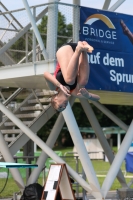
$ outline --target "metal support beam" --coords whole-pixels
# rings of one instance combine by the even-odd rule
[[[77,5],[77,7],[73,7],[73,42],[78,42],[79,40],[79,19],[80,15],[79,12],[80,6],[79,8],[80,2],[80,0],[73,0],[73,4],[76,5]]]
[[[54,153],[52,149],[47,146],[36,134],[37,133],[32,132],[27,126],[23,124],[21,120],[19,119],[10,111],[1,103],[0,104],[0,110],[14,123],[31,139],[45,152],[56,162],[59,163],[65,163],[65,161],[59,157],[58,157],[56,153]],[[92,194],[93,194],[92,190],[88,183],[77,174],[70,166],[66,164],[69,174],[87,191]],[[97,197],[97,195],[94,196]]]
[[[63,115],[62,117],[62,113],[59,114],[61,115],[59,115],[57,120],[56,121],[50,134],[46,142],[46,145],[50,147],[52,149],[56,141],[63,126],[65,121],[64,120]],[[36,182],[39,176],[39,175],[44,167],[44,165],[48,156],[44,151],[42,151],[40,156],[37,161],[38,167],[33,170],[31,175],[28,180],[27,185],[31,184]],[[76,98],[72,97],[70,99],[70,104],[73,105],[75,99]]]
[[[46,51],[41,37],[38,29],[36,25],[36,23],[30,9],[28,4],[27,1],[28,0],[23,0],[23,3],[27,12],[27,14],[29,18],[31,23],[37,39],[41,49],[43,55],[45,60],[49,59],[48,58],[48,55]]]
[[[89,100],[81,99],[80,99],[82,106],[86,114],[86,115],[90,122],[92,127],[94,130],[97,136],[97,137],[99,140],[110,163],[111,164],[113,162],[114,156],[112,151],[106,139],[98,121],[88,101]],[[127,185],[124,177],[121,171],[120,170],[117,176],[117,177],[119,181],[123,187],[127,187]]]
[[[15,163],[15,160],[13,159],[12,154],[11,154],[9,149],[5,141],[1,132],[0,130],[0,152],[1,152],[3,156],[5,161],[8,162]],[[13,168],[11,169],[10,170],[10,171],[16,183],[17,184],[21,191],[23,191],[23,190],[25,186],[25,185],[18,169],[16,167],[15,169]]]
[[[23,88],[18,88],[14,93],[9,96],[9,98],[4,101],[3,103],[6,107],[16,96],[18,96],[19,93],[22,92]]]
[[[69,104],[68,103],[67,107],[62,113],[66,122],[68,129],[70,133],[75,146],[82,164],[84,170],[89,183],[92,189],[93,190],[92,195],[96,196],[98,198],[102,198],[102,196],[100,186],[97,178],[93,167],[88,154],[80,132],[74,116]]]
[[[110,11],[114,11],[126,0],[119,0],[108,10]]]
[[[25,38],[26,36],[25,40],[26,44],[25,46],[25,50],[26,56],[25,54],[26,60],[27,63],[28,61],[28,33],[27,31]]]
[[[117,150],[119,150],[121,143],[121,134],[119,132],[117,135]]]
[[[118,172],[121,166],[123,161],[124,161],[126,155],[131,144],[131,142],[133,139],[133,121],[132,121],[126,134],[119,150],[115,157],[113,162],[104,181],[102,186],[102,190],[105,198],[107,194],[107,193],[112,185],[114,180],[115,179]]]
[[[57,42],[57,37],[58,21],[58,3],[56,3],[60,1],[56,0],[49,0],[49,3],[53,3],[54,4],[49,4],[48,9],[48,16],[47,31],[47,50],[49,58],[50,59],[54,59],[56,58]],[[54,3],[55,1],[55,5]]]
[[[36,60],[36,37],[34,31],[33,34],[33,51],[32,58],[33,64]],[[33,7],[33,14],[34,20],[36,17],[36,9],[37,8]]]
[[[123,122],[115,115],[108,109],[103,105],[99,102],[95,102],[93,101],[92,103],[107,116],[115,123],[124,130],[127,131],[128,130],[128,126]]]
[[[104,10],[108,10],[111,0],[105,0],[104,4],[102,9]]]

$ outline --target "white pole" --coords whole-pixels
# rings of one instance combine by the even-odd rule
[[[111,187],[114,180],[115,179],[118,172],[126,155],[131,144],[131,142],[133,139],[133,121],[132,121],[122,143],[118,152],[115,157],[113,162],[105,179],[102,186],[102,189],[104,196],[105,197],[110,188]]]
[[[115,115],[108,109],[103,105],[99,102],[93,102],[95,101],[91,102],[100,110],[113,121],[120,127],[124,130],[127,131],[128,130],[128,126]]]
[[[121,143],[121,135],[118,131],[117,138],[117,149],[119,150]]]
[[[126,0],[119,0],[108,10],[110,11],[114,11]]]
[[[55,4],[50,4],[48,7],[48,16],[47,31],[47,47],[46,47],[49,57],[49,59],[54,59],[56,58],[57,42],[57,38],[58,22],[58,3],[57,5],[58,0],[49,0],[49,3],[56,2]]]
[[[36,60],[36,37],[34,31],[33,33],[33,38],[32,36],[33,45],[32,43],[33,49],[33,50],[32,53],[33,51],[32,58],[33,64]],[[33,11],[33,16],[35,20],[36,18],[36,9],[34,6]]]
[[[102,198],[102,196],[99,183],[94,170],[88,154],[80,132],[74,116],[72,111],[70,105],[68,104],[66,109],[62,112],[68,128],[75,146],[82,164],[84,170],[87,178],[93,191],[92,193],[95,195],[97,195],[97,198]]]
[[[109,6],[111,2],[111,0],[105,0],[104,4],[102,9],[104,10],[108,10]]]
[[[73,42],[76,42],[76,44],[79,40],[79,23],[80,19],[79,21],[80,17],[80,11],[79,13],[80,9],[80,6],[79,8],[80,4],[80,0],[73,0],[73,4],[76,5],[77,5],[77,7],[73,7]]]

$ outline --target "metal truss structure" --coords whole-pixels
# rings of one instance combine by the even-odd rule
[[[0,60],[6,66],[0,67],[0,87],[9,87],[18,88],[15,92],[6,99],[3,98],[3,103],[0,103],[0,110],[5,116],[5,117],[0,126],[0,147],[1,157],[7,162],[14,162],[13,155],[30,139],[36,143],[42,150],[42,152],[37,162],[38,168],[35,168],[28,179],[27,185],[36,182],[37,179],[43,167],[48,155],[57,163],[64,163],[64,160],[57,156],[52,149],[61,130],[65,121],[71,135],[74,145],[75,145],[85,173],[87,178],[87,182],[75,172],[71,167],[67,165],[68,172],[85,190],[93,195],[95,199],[105,199],[107,194],[111,187],[116,176],[123,188],[128,188],[126,181],[120,168],[133,138],[133,121],[129,127],[103,105],[99,102],[91,102],[100,110],[119,126],[127,132],[125,137],[115,158],[102,130],[89,101],[87,100],[80,100],[83,109],[102,146],[111,166],[101,188],[99,183],[91,161],[89,157],[83,141],[76,121],[71,108],[75,100],[72,96],[70,99],[69,106],[61,113],[59,115],[45,144],[37,135],[37,131],[56,113],[50,105],[47,97],[52,91],[48,90],[43,75],[44,71],[54,72],[56,60],[55,56],[57,43],[57,34],[58,6],[61,5],[70,7],[73,11],[73,33],[72,38],[74,42],[78,42],[79,32],[79,10],[80,0],[73,0],[73,4],[64,4],[56,0],[49,0],[49,3],[45,4],[41,12],[36,17],[35,6],[32,12],[28,4],[27,0],[22,0],[26,11],[29,22],[24,26],[21,25],[12,14],[12,12],[7,11],[0,14],[6,17],[7,12],[11,16],[12,20],[9,20],[9,24],[12,24],[17,33],[14,37],[4,44],[1,41]],[[28,53],[20,62],[16,63],[10,55],[9,48],[21,37],[29,31],[32,26],[33,32],[33,49],[29,54],[33,54],[31,62],[22,63],[22,61],[27,59]],[[31,92],[17,109],[12,112],[7,106],[10,101],[22,92],[23,88],[27,89]],[[46,13],[48,17],[46,48],[43,42],[37,27],[36,22],[42,18]],[[11,172],[20,189],[23,190],[25,186],[21,175],[17,169],[11,169]],[[111,11],[115,11],[125,0],[118,0],[109,10],[109,6],[112,0],[105,0],[104,4],[102,9]],[[37,47],[38,45],[43,58],[41,61],[37,61],[36,57],[37,51]],[[30,122],[22,120],[24,117],[32,119]],[[12,138],[7,138],[8,134],[15,134]],[[29,103],[35,103],[37,106],[29,106]],[[12,23],[13,19],[17,24],[18,28]],[[35,112],[28,115],[29,110]],[[16,127],[10,129],[9,126]],[[27,113],[22,113],[23,111],[27,111]],[[36,38],[38,42],[37,46],[36,42]],[[43,99],[39,98],[43,95]],[[6,125],[9,128],[6,130]],[[8,31],[8,28],[4,31]]]

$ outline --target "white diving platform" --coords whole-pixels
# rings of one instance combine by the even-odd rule
[[[49,89],[46,83],[45,79],[43,75],[45,71],[52,73],[54,72],[56,64],[56,60],[46,60],[48,61],[42,60],[44,61],[36,61],[35,63],[31,62],[27,63],[10,65],[6,66],[0,67],[0,87],[8,87],[34,89]],[[106,91],[98,90],[88,90],[91,92],[96,94],[100,96],[100,102],[103,104],[125,105],[133,105],[133,100],[132,102],[133,94],[133,93],[117,92]]]
[[[34,63],[33,62],[21,64],[10,65],[3,67],[0,68],[0,87],[12,87],[19,88],[17,87],[23,88],[42,89],[48,89],[48,87],[46,84],[46,83],[45,79],[43,75],[45,71],[50,71],[48,72],[53,73],[55,68],[55,65],[56,61],[54,60],[51,60],[47,61],[38,61]]]

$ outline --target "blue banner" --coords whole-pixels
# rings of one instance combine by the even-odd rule
[[[92,54],[88,54],[88,58],[90,65],[90,76],[89,81],[86,88],[88,89],[97,90],[116,91],[123,92],[133,92],[133,33],[133,16],[117,13],[106,11],[89,8],[81,7],[80,10],[80,33],[79,37],[81,41],[87,41],[92,47],[93,45],[94,50]]]

